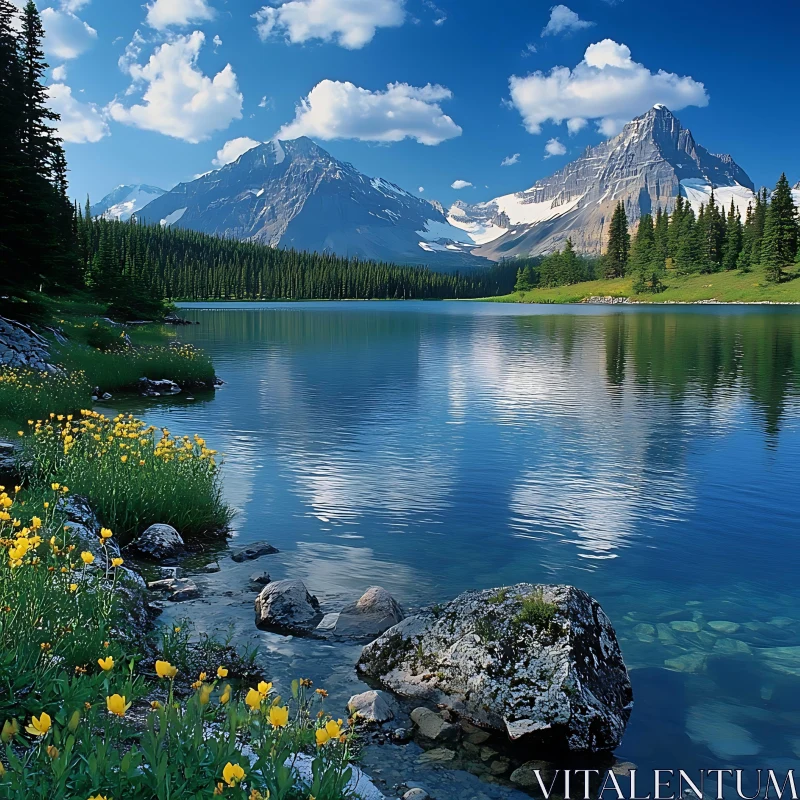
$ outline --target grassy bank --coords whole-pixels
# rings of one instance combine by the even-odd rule
[[[50,361],[63,369],[60,374],[41,373],[33,369],[0,367],[0,432],[13,432],[28,420],[40,418],[50,413],[74,413],[91,406],[93,390],[112,393],[135,390],[141,376],[152,380],[171,379],[183,387],[193,389],[211,385],[215,378],[213,364],[203,352],[189,345],[179,345],[177,339],[179,332],[161,324],[139,325],[116,325],[103,316],[103,306],[78,294],[63,298],[37,298],[35,326],[50,343]]]
[[[663,303],[670,302],[689,303],[710,300],[734,303],[783,302],[800,302],[800,278],[796,270],[787,275],[787,280],[779,284],[768,283],[761,273],[741,273],[734,271],[690,276],[668,273],[664,281],[667,288],[662,292],[655,294],[646,293],[638,295],[633,291],[633,278],[593,281],[558,287],[534,289],[485,299],[496,302],[539,303],[577,303],[594,296],[628,298],[647,303]]]
[[[44,800],[154,800],[225,797],[241,800],[301,800],[312,796],[321,800],[343,800],[354,795],[345,788],[351,776],[350,758],[353,729],[323,712],[324,691],[314,692],[309,681],[294,681],[281,696],[270,682],[251,683],[231,664],[210,656],[198,672],[182,674],[187,636],[179,627],[166,632],[146,657],[134,631],[123,637],[124,615],[118,586],[131,580],[110,529],[96,530],[93,542],[64,527],[60,499],[66,487],[56,483],[41,490],[0,491],[0,768],[0,799]],[[304,775],[296,766],[299,753],[306,753],[312,766]]]

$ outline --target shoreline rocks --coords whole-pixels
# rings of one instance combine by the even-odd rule
[[[386,589],[378,586],[372,586],[355,603],[351,603],[339,612],[326,614],[315,631],[319,635],[368,640],[373,639],[403,620],[405,616],[400,606]]]
[[[255,601],[255,623],[257,628],[282,634],[309,635],[321,618],[320,606],[317,598],[310,594],[301,580],[282,580],[268,583],[261,591]]]
[[[0,316],[0,364],[10,367],[27,368],[55,374],[60,371],[49,362],[50,354],[48,341],[38,334],[30,326]]]
[[[630,715],[633,699],[631,684],[612,625],[597,602],[576,587],[520,584],[502,589],[466,592],[440,609],[431,609],[401,621],[363,649],[357,667],[359,673],[401,696],[451,710],[459,718],[485,730],[505,733],[511,741],[524,738],[548,751],[608,752],[619,745]]]
[[[162,562],[167,559],[173,559],[185,553],[185,542],[176,529],[166,524],[156,523],[147,528],[144,532],[140,534],[125,548],[142,557],[152,561]]]

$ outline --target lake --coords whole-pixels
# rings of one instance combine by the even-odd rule
[[[208,350],[225,385],[212,396],[119,404],[174,433],[199,433],[224,454],[227,500],[239,511],[234,523],[236,543],[268,539],[281,554],[240,566],[221,558],[221,573],[197,576],[205,598],[169,608],[164,619],[191,617],[200,630],[231,631],[237,642],[258,647],[259,658],[278,684],[302,675],[329,689],[334,707],[364,688],[353,671],[359,647],[276,636],[255,630],[249,574],[266,568],[274,578],[300,577],[328,610],[356,598],[370,585],[383,585],[407,608],[448,600],[464,590],[525,582],[573,583],[598,599],[616,627],[634,687],[635,707],[618,759],[651,768],[792,767],[800,755],[800,547],[800,311],[777,307],[714,307],[526,306],[485,303],[349,302],[280,304],[197,304],[180,312],[200,325],[176,329],[178,338]],[[443,773],[417,766],[414,749],[368,747],[365,763],[382,778],[409,777],[431,786],[438,800],[521,796],[463,773]]]

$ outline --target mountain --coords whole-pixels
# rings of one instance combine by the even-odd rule
[[[464,230],[449,223],[442,206],[415,196],[384,179],[367,177],[349,163],[340,162],[305,136],[291,141],[271,141],[247,151],[234,163],[178,186],[149,203],[136,215],[137,219],[275,246],[406,264],[423,264],[445,269],[487,265],[487,260],[470,255],[475,243]]]
[[[800,207],[800,181],[793,187],[792,193],[794,201],[796,206]]]
[[[100,201],[89,208],[93,216],[102,216],[111,220],[116,219],[124,221],[130,218],[132,214],[138,211],[153,200],[167,192],[157,187],[142,184],[138,185],[121,185],[117,187]]]
[[[536,182],[530,189],[473,205],[456,202],[447,213],[451,224],[464,230],[478,246],[472,254],[495,260],[516,255],[542,254],[560,247],[571,237],[577,251],[599,255],[607,240],[607,227],[616,204],[623,200],[630,222],[635,223],[645,213],[655,214],[658,207],[671,212],[679,192],[687,198],[697,213],[702,202],[707,204],[713,186],[717,203],[728,209],[732,198],[744,217],[754,189],[751,179],[728,155],[715,155],[696,143],[692,135],[666,107],[658,105],[627,124],[619,135],[584,151],[583,155],[548,178]]]

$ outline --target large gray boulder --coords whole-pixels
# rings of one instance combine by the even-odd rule
[[[282,580],[267,584],[261,591],[255,601],[255,622],[257,627],[278,633],[303,635],[311,632],[321,617],[319,602],[310,594],[301,580]]]
[[[330,635],[366,641],[373,639],[404,619],[404,613],[398,604],[386,589],[377,586],[369,588],[355,603],[348,604],[341,612],[326,615],[316,630],[319,635]]]
[[[612,625],[596,601],[576,587],[520,584],[502,589],[466,592],[442,608],[429,610],[402,621],[363,649],[357,667],[359,672],[404,697],[450,708],[461,718],[481,728],[505,732],[513,740],[525,738],[546,748],[596,752],[612,751],[620,742],[629,718],[633,700],[631,684]]]
[[[150,526],[128,545],[128,549],[145,558],[155,561],[161,561],[165,559],[173,559],[185,552],[185,545],[184,541],[176,529],[167,524],[156,523]]]

